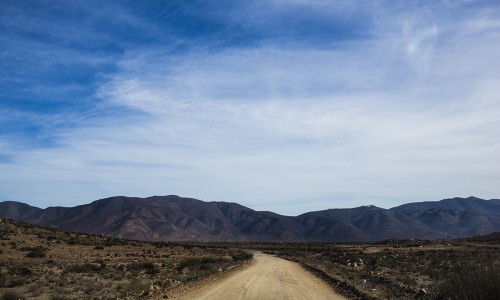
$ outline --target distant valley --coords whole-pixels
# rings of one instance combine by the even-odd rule
[[[358,242],[377,241],[387,239],[435,239],[464,237],[489,234],[500,230],[500,199],[485,200],[473,197],[445,199],[440,201],[411,203],[388,209],[371,206],[365,206],[348,209],[332,209],[310,212],[297,216],[284,216],[272,212],[256,211],[236,203],[220,202],[208,202],[176,196],[159,196],[140,198],[119,196],[98,200],[89,204],[72,207],[51,207],[44,209],[13,201],[0,202],[0,216],[29,223],[72,231],[96,234],[128,239],[170,241],[214,241],[311,242]]]

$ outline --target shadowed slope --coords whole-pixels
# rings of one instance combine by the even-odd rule
[[[51,207],[43,209],[16,202],[0,202],[0,216],[37,224],[73,231],[101,234],[123,238],[146,240],[211,241],[320,241],[329,242],[352,241],[373,241],[394,238],[416,238],[421,239],[470,236],[500,231],[500,200],[484,200],[472,197],[448,199],[436,202],[411,203],[387,210],[373,206],[366,206],[348,209],[332,209],[306,213],[296,217],[283,216],[272,212],[256,211],[236,203],[218,202],[208,202],[176,196],[157,196],[145,198],[139,198],[118,196],[95,201],[89,204],[69,208],[61,207]]]

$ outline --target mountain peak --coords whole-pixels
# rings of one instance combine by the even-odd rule
[[[281,215],[271,212],[256,211],[237,203],[225,202],[206,202],[191,198],[184,198],[177,195],[153,196],[145,198],[118,196],[97,200],[91,203],[68,208],[62,207],[52,207],[41,209],[17,202],[0,202],[0,216],[36,224],[55,227],[71,231],[94,233],[123,238],[146,240],[244,241],[321,241],[328,242],[371,241],[395,238],[418,238],[422,239],[464,236],[489,233],[500,230],[500,200],[485,200],[474,197],[445,199],[440,201],[411,203],[388,209],[367,205],[354,208],[332,209],[310,212],[294,217]]]

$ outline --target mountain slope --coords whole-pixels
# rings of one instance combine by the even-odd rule
[[[431,202],[410,203],[390,209],[366,206],[349,209],[332,209],[306,213],[295,217],[283,216],[272,212],[256,211],[236,203],[218,202],[208,202],[176,196],[159,196],[140,198],[119,196],[99,200],[83,205],[68,208],[62,207],[36,208],[23,203],[13,202],[0,202],[0,216],[31,223],[73,231],[107,235],[122,238],[145,240],[210,241],[311,241],[334,242],[371,241],[395,238],[407,238],[430,239],[449,237],[463,237],[500,231],[500,200],[484,200],[472,197],[447,199],[441,201]]]
[[[466,198],[454,198],[431,202],[422,202],[405,204],[391,209],[391,211],[403,214],[435,230],[440,232],[447,237],[460,237],[489,234],[496,231],[500,231],[500,200],[496,199],[489,200],[485,200],[474,197]]]
[[[454,198],[446,199],[439,201],[431,201],[410,203],[395,207],[390,210],[395,211],[409,215],[413,212],[420,212],[432,209],[450,210],[459,212],[464,211],[472,211],[486,213],[500,214],[500,199],[485,200],[475,197],[461,198],[458,197]]]
[[[124,197],[120,196],[95,201],[89,204],[69,208],[51,207],[44,210],[32,207],[22,203],[12,202],[6,202],[0,203],[0,215],[10,218],[41,225],[49,226],[71,231],[101,234],[122,238],[149,240],[245,241],[254,240],[270,241],[275,240],[287,240],[286,236],[282,237],[289,227],[295,230],[300,226],[288,217],[269,212],[257,212],[235,203],[213,202],[204,202],[199,200],[174,196],[159,196],[144,198]],[[293,237],[299,240],[303,239],[299,236]]]
[[[313,229],[308,232],[308,236],[313,236],[315,239],[327,241],[331,236],[323,234],[329,231],[335,230],[338,237],[343,241],[372,241],[393,238],[437,238],[442,237],[442,234],[435,232],[426,226],[406,215],[373,206],[365,206],[361,207],[348,209],[333,209],[317,212],[311,212],[296,217],[303,224],[314,226],[307,226]]]
[[[33,220],[38,216],[43,213],[43,210],[39,208],[31,206],[27,204],[18,202],[10,201],[0,202],[0,216],[7,218],[29,222]]]

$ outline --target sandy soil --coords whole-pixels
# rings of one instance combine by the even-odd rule
[[[318,278],[308,272],[296,263],[261,253],[254,254],[254,262],[247,267],[234,273],[229,277],[221,281],[209,283],[183,295],[178,299],[203,299],[207,300],[216,299],[324,299],[346,299],[335,293],[332,288]]]

